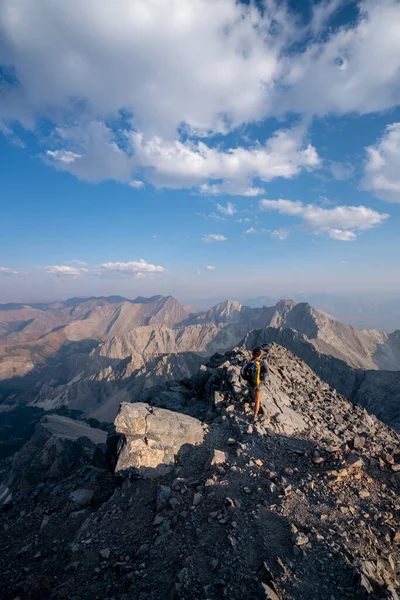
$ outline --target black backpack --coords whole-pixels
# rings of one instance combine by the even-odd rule
[[[244,365],[241,371],[241,376],[247,383],[253,387],[257,387],[261,382],[261,375],[260,377],[261,369],[261,364],[259,360],[251,360]]]

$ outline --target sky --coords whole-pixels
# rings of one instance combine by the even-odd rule
[[[89,0],[0,0],[0,302],[51,300],[77,296],[120,294],[126,296],[169,294],[189,303],[211,298],[314,293],[374,295],[400,294],[400,2],[396,0],[246,1],[222,0],[127,0],[120,2]]]

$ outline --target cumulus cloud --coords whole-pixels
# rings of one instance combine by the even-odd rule
[[[289,179],[297,175],[304,169],[310,171],[321,166],[321,162],[315,147],[305,141],[305,130],[303,126],[278,130],[262,145],[222,149],[208,145],[202,141],[180,140],[169,141],[159,137],[145,138],[142,133],[125,130],[116,133],[103,122],[91,122],[81,128],[58,128],[52,143],[64,144],[63,150],[47,151],[44,160],[60,170],[69,172],[79,178],[93,183],[108,179],[113,179],[139,189],[145,185],[142,181],[131,177],[134,172],[140,172],[142,177],[157,187],[177,189],[197,187],[200,194],[217,196],[221,194],[254,197],[263,192],[263,188],[251,185],[255,178],[268,182],[278,177]],[[74,151],[65,148],[69,146],[73,147]]]
[[[227,216],[233,216],[237,211],[235,205],[228,201],[226,206],[220,205],[222,204],[217,203],[216,207],[219,212]]]
[[[363,188],[370,191],[381,199],[390,202],[400,202],[400,123],[394,123],[386,127],[385,135],[373,146],[367,147],[367,160],[365,166],[364,178],[362,184]]]
[[[23,271],[14,270],[6,267],[0,267],[0,275],[11,276],[27,275],[27,273]]]
[[[251,227],[245,231],[245,234],[253,234],[257,233],[257,230],[255,228]]]
[[[220,234],[206,234],[208,235],[204,235],[202,239],[204,242],[209,243],[215,241],[226,241],[227,239],[224,235]]]
[[[216,266],[211,265],[207,265],[206,268],[206,270],[210,270],[209,271],[217,269],[216,268]]]
[[[59,276],[78,276],[88,272],[88,269],[83,267],[77,267],[62,265],[50,265],[44,267],[44,270],[49,273]]]
[[[400,18],[400,3],[396,0],[361,0],[358,4],[359,15],[352,26],[347,25],[330,31],[307,46],[303,52],[294,53],[283,60],[285,66],[281,75],[282,88],[276,94],[274,109],[283,113],[288,110],[322,116],[330,113],[343,114],[355,112],[361,114],[384,110],[397,105],[400,101],[400,37],[398,33]]]
[[[356,235],[354,232],[337,229],[329,229],[328,231],[328,235],[333,239],[343,241],[352,241],[356,240]]]
[[[296,127],[291,129],[282,129],[277,131],[262,145],[258,144],[247,148],[237,147],[224,150],[207,145],[203,141],[195,142],[188,140],[184,142],[176,140],[170,142],[157,137],[146,140],[142,134],[132,133],[128,136],[131,140],[135,161],[146,174],[147,179],[157,186],[173,188],[188,188],[199,186],[202,193],[206,192],[215,195],[225,191],[228,187],[234,192],[235,181],[241,195],[256,196],[261,188],[248,187],[247,182],[257,178],[267,183],[277,177],[291,178],[299,174],[302,169],[311,170],[318,168],[321,162],[316,149],[304,140],[304,127]],[[225,180],[222,188],[219,184],[207,184],[209,180]]]
[[[134,275],[138,277],[142,277],[148,275],[163,273],[167,271],[167,269],[161,266],[157,266],[146,262],[143,258],[138,261],[124,262],[115,262],[105,263],[100,266],[101,273],[106,274],[111,274]]]
[[[4,60],[19,85],[4,82],[0,114],[11,121],[18,120],[26,127],[32,127],[36,118],[53,110],[55,120],[77,113],[90,118],[117,114],[122,109],[131,114],[133,126],[147,134],[172,138],[182,126],[187,134],[206,135],[213,132],[225,133],[244,123],[254,122],[286,110],[316,114],[377,111],[396,105],[399,99],[400,40],[398,34],[400,6],[397,0],[361,0],[358,4],[359,18],[345,27],[329,28],[329,19],[340,4],[339,0],[325,1],[314,7],[312,19],[306,27],[296,23],[296,17],[283,2],[267,0],[259,11],[255,5],[226,0],[188,2],[184,0],[135,0],[109,3],[87,0],[83,3],[67,3],[63,0],[43,0],[39,5],[33,0],[19,4],[12,0],[0,0],[0,18]],[[294,41],[315,40],[293,49]]]
[[[356,230],[361,231],[370,229],[383,223],[390,215],[377,212],[365,206],[339,206],[329,209],[316,205],[310,204],[304,204],[299,201],[293,201],[282,199],[277,200],[260,200],[260,210],[273,210],[285,215],[300,218],[314,233],[326,233],[335,239],[340,239],[344,241],[345,237],[342,230],[353,232],[351,239],[355,239],[356,235],[352,230]]]
[[[54,108],[56,118],[63,112],[95,116],[116,114],[122,109],[131,111],[134,127],[148,134],[157,134],[170,137],[184,124],[186,132],[205,135],[210,131],[224,132],[243,123],[262,118],[269,107],[270,86],[280,74],[280,52],[293,33],[292,20],[285,9],[272,0],[267,1],[263,14],[253,5],[248,6],[231,0],[197,0],[191,3],[184,0],[135,0],[109,3],[87,0],[83,3],[67,3],[63,0],[43,0],[39,6],[33,0],[20,5],[11,0],[0,0],[1,33],[5,41],[3,48],[4,64],[11,65],[19,86],[7,86],[2,101],[2,114],[11,119],[19,118],[26,126],[31,126],[36,116]]]
[[[400,104],[400,3],[396,0],[360,0],[357,5],[358,16],[341,28],[329,21],[342,2],[324,0],[314,5],[310,22],[303,25],[286,3],[276,0],[246,3],[233,0],[164,0],[135,0],[115,2],[49,0],[20,2],[0,0],[0,34],[2,38],[2,62],[5,74],[0,83],[0,128],[12,137],[15,123],[42,136],[39,141],[47,143],[43,159],[55,168],[92,183],[111,179],[140,189],[145,182],[167,188],[198,188],[201,193],[239,195],[254,197],[263,192],[258,180],[268,182],[277,177],[290,178],[321,165],[316,149],[304,139],[304,132],[281,130],[263,144],[229,148],[224,136],[242,126],[289,114],[301,116],[376,112]],[[397,193],[390,178],[377,191],[387,199]],[[44,140],[39,125],[44,116],[53,128]],[[334,164],[332,174],[340,179],[349,172]],[[217,149],[209,138],[217,133],[222,143]]]

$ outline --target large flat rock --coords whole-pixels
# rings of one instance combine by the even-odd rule
[[[164,474],[173,468],[176,455],[181,451],[185,451],[202,443],[204,436],[204,430],[201,422],[190,416],[159,408],[155,408],[145,403],[123,403],[117,416],[115,422],[116,431],[124,435],[124,442],[120,450],[116,467],[116,473],[130,470],[139,475],[151,478]]]

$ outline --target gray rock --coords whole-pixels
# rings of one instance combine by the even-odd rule
[[[158,488],[157,492],[156,507],[157,512],[161,511],[166,507],[169,500],[171,496],[171,490],[168,486],[162,485]]]
[[[199,505],[203,498],[203,495],[199,492],[195,494],[193,500],[193,506],[195,506]]]
[[[201,443],[204,437],[204,430],[200,422],[195,418],[163,409],[153,408],[143,403],[122,403],[115,421],[116,431],[124,435],[124,440],[119,452],[116,468],[118,474],[128,469],[143,477],[153,478],[169,472],[174,466],[175,456],[182,452],[186,455],[188,450]]]
[[[85,506],[89,505],[94,495],[94,490],[90,489],[83,488],[79,488],[71,493],[69,497],[70,501],[81,506]]]
[[[356,436],[353,441],[353,445],[354,449],[362,449],[364,446],[366,441],[364,437],[362,436]]]

